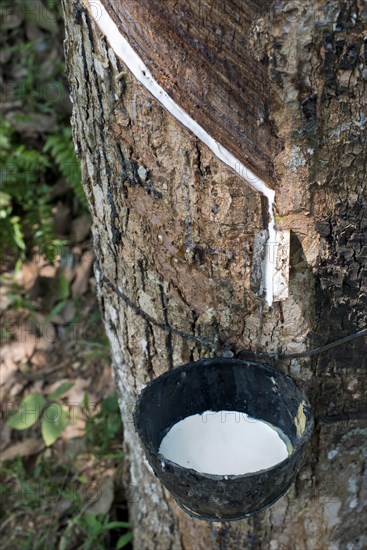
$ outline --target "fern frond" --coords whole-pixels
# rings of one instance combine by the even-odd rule
[[[46,142],[43,151],[50,153],[61,173],[72,188],[80,203],[83,208],[87,209],[87,200],[81,184],[81,173],[80,164],[75,154],[72,138],[71,128],[64,128],[62,131],[49,137]]]
[[[28,148],[23,144],[16,143],[17,135],[11,126],[5,120],[0,120],[0,131],[2,147],[0,151],[0,238],[5,252],[3,259],[12,251],[18,254],[18,264],[25,260],[26,252],[26,240],[31,237],[31,245],[36,247],[51,261],[59,251],[60,243],[55,237],[53,225],[53,217],[50,202],[49,204],[50,187],[44,183],[46,170],[50,165],[50,160],[44,153]]]

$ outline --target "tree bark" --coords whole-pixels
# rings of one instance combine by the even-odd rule
[[[232,549],[361,550],[367,546],[361,515],[364,502],[362,445],[365,440],[366,352],[364,339],[359,339],[312,358],[278,361],[277,367],[296,378],[310,397],[316,418],[315,432],[303,466],[294,486],[273,507],[247,520],[230,523],[210,523],[194,520],[181,511],[151,472],[132,426],[131,411],[137,395],[147,382],[172,367],[207,356],[232,356],[242,349],[272,352],[295,352],[313,348],[356,331],[366,326],[367,257],[365,87],[367,51],[366,34],[367,11],[364,0],[251,2],[187,2],[187,33],[196,4],[217,17],[221,9],[222,33],[231,28],[233,11],[250,14],[246,23],[236,22],[238,44],[246,44],[248,64],[258,71],[266,112],[263,128],[251,114],[245,88],[236,97],[239,110],[244,102],[248,125],[216,123],[203,116],[201,122],[234,153],[247,160],[260,176],[266,174],[276,192],[277,228],[291,230],[291,261],[289,298],[269,308],[253,291],[250,283],[254,235],[266,227],[266,206],[262,198],[159,104],[136,79],[115,54],[86,7],[77,0],[64,0],[66,31],[66,57],[73,104],[74,141],[83,166],[83,180],[93,220],[96,277],[102,312],[112,349],[114,374],[120,397],[126,452],[125,480],[134,528],[134,544],[136,549]],[[169,40],[157,25],[151,33],[136,11],[136,19],[150,40]],[[232,93],[218,80],[222,94],[215,107],[224,114]],[[223,42],[210,44],[212,57],[220,59]],[[195,73],[195,56],[183,62],[188,74]],[[137,2],[119,2],[121,22],[126,10]],[[186,94],[166,83],[178,103]],[[203,68],[202,81],[210,82],[210,63]],[[249,149],[237,144],[240,135],[245,135]],[[150,68],[158,79],[158,69],[152,56]],[[144,10],[156,4],[147,0],[139,3]],[[199,107],[205,114],[205,101],[197,97]],[[198,95],[199,78],[191,94]],[[229,73],[240,79],[241,69]],[[215,70],[223,73],[223,64],[218,63]]]

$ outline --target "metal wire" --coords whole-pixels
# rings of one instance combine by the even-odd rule
[[[168,324],[167,322],[163,323],[158,321],[145,312],[131,301],[131,299],[127,296],[111,282],[108,278],[101,274],[101,283],[107,286],[118,295],[119,298],[137,314],[150,323],[169,333],[177,335],[185,339],[192,340],[197,344],[213,351],[217,349],[217,344],[205,338],[186,333]],[[288,360],[314,356],[333,348],[367,335],[367,327],[355,333],[315,349],[296,353],[285,354],[277,353],[270,353],[246,350],[242,349],[234,353],[237,358],[240,355],[244,355],[258,359],[266,359],[275,361],[281,359],[288,359]]]
[[[275,360],[284,359],[289,359],[287,360],[314,356],[346,343],[367,335],[367,327],[357,332],[325,345],[315,349],[296,353],[284,354],[260,352],[256,352],[245,350],[239,350],[236,354],[236,356],[243,354],[256,358],[261,359],[271,359]]]

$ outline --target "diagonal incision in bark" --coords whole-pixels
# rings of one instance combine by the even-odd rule
[[[143,61],[121,33],[100,0],[84,0],[91,16],[107,39],[114,52],[125,64],[135,77],[160,103],[164,108],[195,135],[201,141],[223,162],[244,179],[247,184],[267,198],[268,204],[268,236],[265,246],[265,271],[264,275],[266,299],[268,306],[272,306],[274,295],[274,277],[276,262],[276,235],[274,210],[275,194],[274,190],[267,186],[265,182],[257,176],[231,153],[211,136],[207,133],[205,129],[189,116],[187,112],[178,105],[157,82]]]

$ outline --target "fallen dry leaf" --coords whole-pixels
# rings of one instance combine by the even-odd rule
[[[16,364],[11,357],[4,357],[4,359],[0,366],[0,385],[4,385],[12,376],[16,371],[17,373],[17,366]]]
[[[86,511],[95,515],[102,514],[107,514],[110,509],[114,499],[114,477],[115,469],[109,469],[104,477],[98,483],[96,492],[91,499],[92,501],[90,505]]]
[[[74,438],[79,438],[85,436],[85,419],[82,415],[78,407],[75,406],[67,408],[70,415],[70,422],[61,434],[61,438],[63,441],[74,440]]]
[[[73,297],[83,294],[88,290],[88,285],[93,263],[90,261],[90,257],[89,253],[84,253],[79,263],[75,269],[75,278],[72,284],[71,288]]]
[[[44,443],[41,439],[31,438],[24,441],[15,444],[7,448],[2,452],[0,457],[0,461],[12,460],[18,456],[24,457],[33,455],[38,453],[42,451],[45,447]]]
[[[2,286],[4,287],[0,287],[0,311],[5,311],[10,307],[12,303],[12,299],[8,295],[9,291],[8,287]]]
[[[49,362],[45,350],[41,349],[37,349],[33,355],[32,358],[31,363],[32,361],[32,366],[34,366],[38,368],[42,368],[46,366]],[[52,344],[49,346],[52,347]]]
[[[33,353],[35,342],[31,339],[31,335],[29,335],[29,339],[27,341],[23,342],[16,341],[5,344],[2,348],[2,358],[4,362],[9,359],[16,363],[24,360],[28,357]]]
[[[6,418],[6,414],[4,414],[4,422],[1,422],[0,429],[1,436],[0,441],[0,448],[1,450],[7,447],[11,441],[11,429],[5,422]]]
[[[60,236],[64,236],[69,234],[72,221],[71,211],[70,207],[60,201],[55,208],[53,212],[54,216],[54,225],[56,233]]]
[[[86,215],[82,215],[72,221],[71,235],[73,242],[79,243],[85,240],[89,233],[91,226],[91,221],[90,217]]]
[[[52,320],[56,324],[60,324],[64,325],[70,323],[73,319],[75,315],[76,311],[76,309],[74,305],[71,301],[68,301],[58,315],[55,315]]]
[[[70,378],[63,378],[55,382],[47,388],[47,394],[55,391],[61,384],[68,383],[72,383],[73,385],[68,391],[64,393],[62,397],[67,398],[68,404],[79,404],[81,405],[83,401],[85,388],[87,388],[91,383],[91,378],[84,379],[82,378],[78,378],[74,379]]]
[[[50,278],[54,278],[56,275],[57,267],[54,265],[50,265],[50,264],[42,267],[39,272],[39,275],[43,277]]]
[[[18,395],[23,389],[25,385],[25,383],[17,382],[14,384],[12,384],[12,385],[9,392],[9,397],[14,397]]]
[[[57,341],[57,336],[55,328],[52,322],[43,322],[39,324],[40,328],[40,335],[36,344],[36,351],[48,351],[54,346]],[[32,361],[33,363],[33,356]]]
[[[21,272],[21,284],[26,290],[30,289],[33,285],[38,275],[39,266],[35,260],[30,260],[32,261],[27,262],[22,265]]]
[[[84,396],[85,390],[91,383],[91,378],[84,379],[82,378],[78,378],[73,381],[75,385],[68,391],[66,395],[69,403],[77,403],[82,404]],[[91,400],[91,395],[90,398]]]

